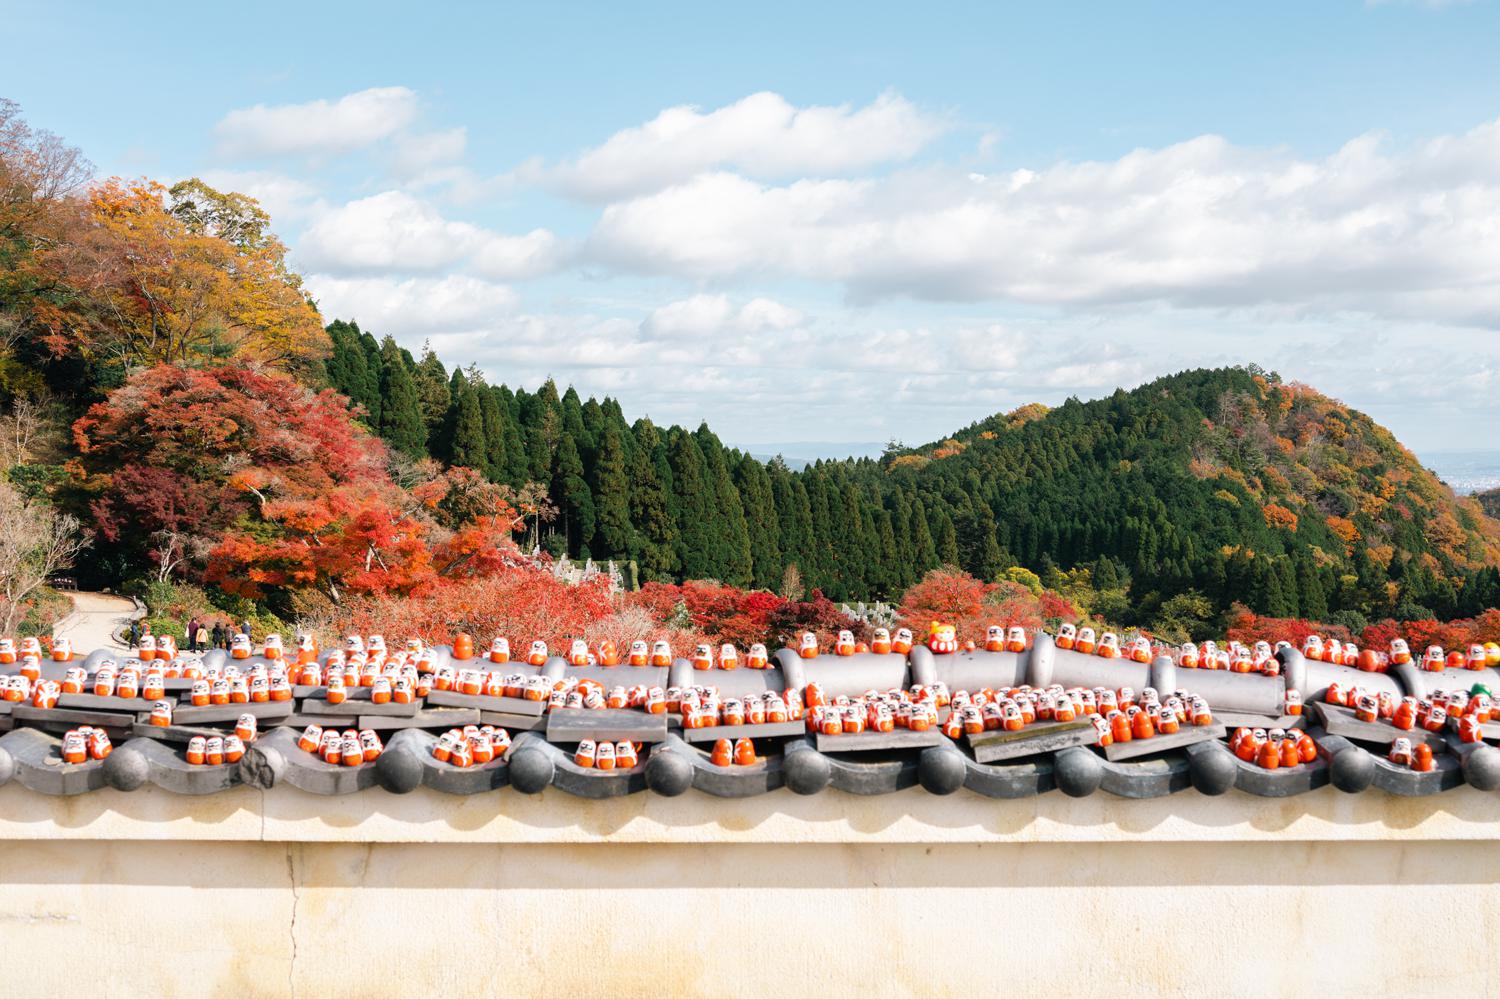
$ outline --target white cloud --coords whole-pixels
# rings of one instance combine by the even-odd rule
[[[735,310],[726,295],[701,294],[682,300],[676,301],[654,309],[640,325],[641,332],[647,339],[703,338],[722,333],[737,334],[754,334],[787,330],[800,325],[804,320],[804,313],[762,296],[748,302]]]
[[[786,330],[801,325],[805,317],[800,311],[768,298],[758,297],[746,303],[739,312],[738,320],[742,328],[754,331],[767,330]]]
[[[309,226],[298,243],[298,260],[309,268],[331,274],[386,273],[434,273],[471,259],[474,270],[485,277],[509,280],[535,276],[556,267],[565,254],[563,244],[551,233],[540,228],[522,236],[502,235],[469,223],[449,220],[427,202],[403,191],[392,190],[348,203],[321,216]]]
[[[378,335],[389,333],[420,340],[423,335],[476,330],[494,324],[515,311],[519,296],[507,286],[459,274],[439,278],[341,277],[312,273],[305,280],[326,321],[339,318],[356,320]]]
[[[418,108],[417,94],[404,86],[365,89],[332,101],[320,99],[304,103],[272,106],[262,105],[231,111],[215,127],[219,154],[233,158],[254,158],[271,156],[340,153],[365,147],[400,132],[416,120]]]
[[[588,255],[623,271],[672,274],[698,281],[778,276],[839,284],[857,301],[896,296],[953,301],[1004,301],[1074,306],[1161,302],[1188,309],[1272,305],[1305,310],[1349,309],[1396,315],[1430,314],[1476,322],[1500,321],[1500,122],[1494,121],[1459,136],[1438,138],[1410,150],[1395,150],[1380,136],[1361,136],[1321,161],[1244,148],[1210,135],[1158,150],[1137,150],[1115,161],[1071,163],[985,176],[938,168],[905,171],[886,178],[802,180],[773,186],[730,173],[703,174],[659,192],[606,206],[590,238]]]
[[[420,182],[434,175],[443,173],[446,166],[461,159],[467,148],[467,129],[460,127],[426,133],[399,136],[395,141],[391,168],[394,175],[403,180]]]
[[[298,246],[299,258],[315,269],[340,273],[386,271],[433,272],[459,261],[482,233],[478,226],[446,220],[430,205],[402,191],[389,191],[345,204],[318,219],[305,232]]]
[[[533,161],[518,172],[519,178],[550,183],[570,194],[590,200],[607,200],[657,190],[706,170],[728,168],[759,178],[838,174],[911,158],[949,126],[942,117],[928,114],[895,93],[884,94],[865,107],[854,109],[850,105],[795,107],[778,94],[763,91],[707,113],[689,105],[668,108],[643,125],[625,129],[573,160],[549,168]]]
[[[554,270],[565,261],[568,251],[563,241],[546,229],[535,229],[523,236],[511,236],[486,233],[477,243],[472,252],[472,266],[478,272],[489,277],[506,280],[517,280],[538,276]]]

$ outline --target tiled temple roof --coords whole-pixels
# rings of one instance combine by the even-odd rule
[[[953,690],[1013,685],[1153,688],[1199,694],[1212,704],[1215,724],[1108,749],[1096,745],[1091,729],[1042,726],[1002,738],[949,737],[936,730],[825,737],[807,732],[801,723],[689,732],[667,717],[633,709],[547,712],[543,703],[436,690],[407,704],[373,704],[366,689],[339,706],[327,703],[324,688],[296,687],[287,701],[194,708],[186,706],[187,680],[168,680],[167,697],[183,699],[171,727],[149,725],[149,700],[65,694],[54,708],[0,701],[0,783],[15,781],[41,794],[74,795],[105,787],[131,791],[149,783],[182,794],[209,794],[241,784],[322,794],[351,794],[375,785],[400,794],[424,786],[453,794],[538,793],[549,786],[588,799],[644,792],[675,796],[694,788],[712,797],[745,797],[784,787],[803,795],[834,788],[857,794],[883,794],[918,784],[937,795],[964,790],[999,799],[1058,792],[1077,797],[1101,791],[1132,799],[1188,792],[1216,795],[1233,789],[1270,798],[1297,795],[1328,784],[1351,794],[1373,788],[1400,795],[1431,795],[1467,783],[1485,791],[1500,787],[1500,750],[1486,742],[1462,742],[1452,730],[1404,733],[1434,748],[1434,768],[1424,773],[1386,759],[1392,731],[1387,726],[1353,721],[1345,710],[1319,704],[1332,682],[1399,697],[1500,682],[1494,670],[1424,673],[1410,666],[1376,674],[1304,659],[1294,650],[1282,650],[1280,676],[1180,669],[1164,658],[1151,663],[1099,659],[1057,649],[1044,634],[1025,653],[962,652],[938,657],[920,646],[907,655],[800,658],[782,649],[770,669],[698,672],[684,659],[665,669],[572,667],[555,658],[529,672],[552,678],[580,675],[606,683],[715,684],[732,696],[815,683],[830,696],[941,682]],[[1317,746],[1315,759],[1269,770],[1236,757],[1225,741],[1239,725],[1303,729]],[[296,744],[305,724],[377,730],[385,744],[378,758],[353,766],[331,765]],[[463,768],[441,761],[432,752],[442,730],[483,721],[505,728],[513,737],[509,749],[490,762]],[[206,765],[187,762],[189,739],[231,729],[243,710],[258,714],[259,734],[236,764]],[[609,771],[578,766],[572,748],[589,736],[642,742],[638,765]],[[102,727],[114,745],[106,759],[64,762],[61,736],[76,726]],[[756,758],[750,765],[716,765],[702,734],[755,737]],[[59,677],[70,664],[91,670],[110,654],[97,652],[71,663],[43,663],[43,678]],[[1312,708],[1300,717],[1283,715],[1288,689],[1296,689]],[[1484,730],[1485,739],[1500,738],[1500,722]]]

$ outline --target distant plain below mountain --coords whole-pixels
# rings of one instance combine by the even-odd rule
[[[1500,505],[1500,449],[1470,449],[1466,450],[1441,450],[1423,451],[1418,454],[1419,459],[1459,495],[1478,495],[1483,503],[1485,494],[1497,494],[1495,504]],[[1490,509],[1491,516],[1495,516],[1495,510]]]
[[[819,460],[841,460],[847,458],[879,458],[886,447],[886,442],[849,442],[797,441],[791,442],[736,443],[731,445],[745,451],[758,460],[769,461],[779,455],[791,470],[798,471]]]

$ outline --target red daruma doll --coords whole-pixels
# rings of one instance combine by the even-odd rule
[[[257,720],[255,715],[248,713],[242,713],[236,723],[235,734],[239,736],[241,740],[247,743],[254,741],[257,733]]]
[[[84,763],[88,757],[87,734],[78,728],[65,733],[62,743],[61,754],[64,762],[72,764]]]
[[[342,760],[342,738],[337,731],[330,729],[324,731],[319,749],[320,756],[327,765],[338,766]]]
[[[341,738],[341,762],[343,766],[350,767],[357,766],[364,762],[364,750],[357,732],[350,730]]]
[[[398,704],[410,704],[414,702],[414,683],[406,674],[398,677],[390,683],[391,699]],[[378,694],[378,686],[374,692]]]

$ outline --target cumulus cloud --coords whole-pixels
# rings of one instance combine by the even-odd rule
[[[701,294],[656,308],[641,324],[641,331],[647,338],[704,337],[723,332],[749,334],[790,329],[802,324],[804,317],[801,312],[768,298],[758,297],[734,310],[727,295]]]
[[[378,273],[433,273],[470,260],[475,271],[486,277],[507,280],[535,276],[555,267],[563,255],[563,245],[552,233],[539,229],[522,236],[501,235],[474,224],[446,219],[433,205],[404,191],[392,190],[351,202],[323,214],[306,229],[298,243],[298,260],[312,269],[331,274]]]
[[[1500,121],[1399,151],[1380,135],[1361,136],[1321,161],[1236,146],[1212,135],[1103,162],[1061,163],[1042,169],[983,175],[938,168],[903,171],[885,178],[804,179],[776,186],[727,172],[700,174],[673,187],[606,206],[589,240],[589,256],[621,270],[673,274],[701,281],[776,275],[839,284],[861,302],[897,295],[937,301],[997,301],[1065,305],[1161,302],[1186,309],[1278,305],[1309,310],[1346,309],[1405,315],[1439,312],[1447,318],[1488,323],[1500,316],[1500,172]]]
[[[565,261],[568,251],[564,242],[548,230],[537,228],[519,237],[485,232],[476,242],[472,252],[472,265],[475,270],[489,277],[506,280],[517,280],[539,276],[554,270]]]
[[[333,101],[319,99],[299,104],[269,106],[262,104],[229,112],[215,127],[219,154],[233,158],[253,158],[273,156],[342,153],[368,146],[398,133],[415,121],[418,113],[417,94],[404,86],[365,89]]]
[[[849,105],[796,107],[776,93],[760,92],[706,113],[693,106],[670,107],[645,124],[619,131],[603,143],[572,160],[550,167],[534,162],[518,171],[519,178],[548,183],[576,197],[603,201],[657,190],[710,169],[729,168],[750,176],[770,179],[806,175],[836,175],[889,162],[908,160],[949,127],[946,119],[923,111],[895,93],[886,93],[858,110]]]
[[[350,278],[313,273],[304,279],[325,318],[355,319],[378,334],[388,332],[419,340],[423,335],[470,331],[487,328],[515,311],[519,300],[514,290],[505,285],[463,275],[400,278],[382,277]]]
[[[430,205],[402,191],[389,191],[347,203],[321,217],[306,230],[298,246],[299,258],[315,269],[340,273],[367,271],[404,271],[431,272],[451,265],[464,256],[467,245],[479,236],[478,226],[446,220]]]
[[[401,180],[421,182],[437,174],[437,179],[447,172],[445,168],[462,158],[467,148],[467,129],[462,126],[449,129],[401,136],[394,141],[394,153],[391,165],[392,173]]]
[[[702,418],[731,439],[928,440],[1020,403],[1096,396],[1186,367],[1257,362],[1346,398],[1414,442],[1452,438],[1476,447],[1500,413],[1500,345],[1474,333],[1500,321],[1500,122],[1414,144],[1365,134],[1323,158],[1234,145],[1214,135],[1098,161],[1049,163],[986,173],[928,157],[908,163],[945,124],[893,96],[863,108],[794,109],[773,95],[757,95],[719,110],[672,109],[557,167],[532,167],[531,179],[601,202],[596,208],[563,207],[562,226],[579,224],[586,236],[497,231],[457,204],[460,190],[489,206],[501,188],[467,169],[465,130],[433,131],[411,118],[365,153],[374,169],[389,168],[392,189],[328,206],[306,182],[268,171],[221,172],[205,179],[264,198],[276,217],[307,220],[293,255],[326,317],[352,318],[415,349],[429,337],[446,361],[478,362],[498,379],[531,387],[549,376],[619,398],[628,413],[694,425]],[[545,298],[523,300],[511,284],[568,271],[573,279],[547,281]],[[525,193],[523,171],[509,176],[506,200]],[[889,306],[889,298],[943,305]],[[829,290],[844,292],[846,306],[829,303]]]

